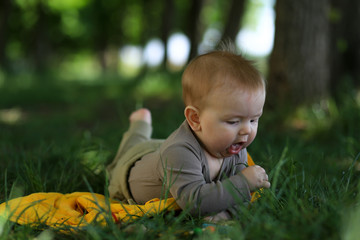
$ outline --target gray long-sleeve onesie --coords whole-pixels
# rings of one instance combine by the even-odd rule
[[[135,164],[127,167],[128,169],[123,168],[121,163],[129,161],[120,158],[116,160],[117,166],[110,172],[111,176],[109,189],[110,195],[119,195],[119,188],[116,181],[120,176],[118,175],[130,174],[127,176],[121,176],[122,179],[128,179],[128,184],[122,184],[123,189],[129,186],[127,190],[130,195],[138,204],[142,204],[153,198],[174,197],[177,203],[181,208],[190,207],[192,213],[199,213],[203,215],[220,212],[228,209],[237,203],[250,201],[250,192],[246,181],[241,172],[247,162],[247,153],[245,148],[239,154],[225,158],[218,175],[212,182],[210,178],[209,169],[203,148],[188,125],[185,120],[178,129],[174,132],[161,144],[156,144],[161,147],[157,150],[147,151],[140,159],[136,159]],[[138,130],[136,127],[131,127],[127,134],[130,137],[133,131],[136,136]],[[136,151],[136,144],[132,143],[135,147],[130,148],[129,151]],[[146,145],[146,140],[141,140],[141,145]],[[146,125],[145,123],[139,128],[143,130]],[[147,137],[150,143],[150,133]]]

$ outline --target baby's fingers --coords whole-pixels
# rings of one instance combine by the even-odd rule
[[[265,180],[262,182],[262,187],[265,188],[270,188],[271,185],[269,181]]]
[[[261,187],[266,188],[270,188],[271,185],[269,181],[268,175],[267,175],[265,170],[261,167],[259,166],[260,171],[259,171],[261,174],[260,178],[261,180],[261,184],[260,182]]]

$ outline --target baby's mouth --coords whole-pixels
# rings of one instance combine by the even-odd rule
[[[240,143],[235,143],[231,145],[228,149],[228,152],[231,154],[238,154],[242,149],[245,143],[246,142],[238,142]]]

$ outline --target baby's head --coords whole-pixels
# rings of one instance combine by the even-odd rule
[[[265,100],[265,82],[261,75],[253,66],[251,62],[238,55],[228,51],[215,51],[195,58],[187,67],[184,72],[182,79],[183,91],[183,99],[186,106],[184,113],[188,123],[200,142],[203,148],[213,157],[220,158],[237,154],[252,143],[257,133],[258,121],[262,113]]]
[[[229,51],[226,50],[222,51],[214,51],[197,57],[190,62],[183,73],[182,79],[183,99],[186,106],[194,106],[200,109],[200,110],[205,106],[209,96],[215,91],[221,90],[225,92],[233,90],[237,88],[241,88],[245,90],[257,90],[260,88],[265,90],[265,82],[258,70],[253,66],[252,62],[245,59],[241,56]]]

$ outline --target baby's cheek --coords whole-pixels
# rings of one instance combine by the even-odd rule
[[[258,131],[252,131],[252,132],[249,137],[248,140],[248,144],[251,144],[254,139],[255,139],[257,132]]]

